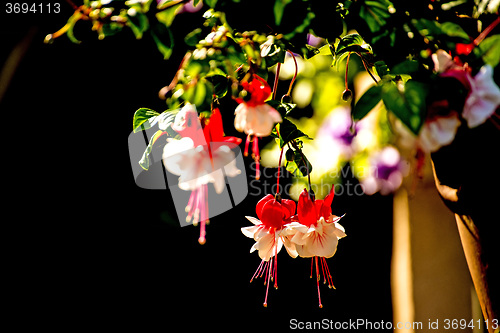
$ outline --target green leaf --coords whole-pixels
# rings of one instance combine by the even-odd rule
[[[350,34],[343,37],[339,42],[336,48],[334,55],[335,59],[333,64],[336,65],[350,53],[348,52],[356,52],[361,54],[365,53],[368,54],[372,54],[372,49],[370,45],[364,42],[363,38],[359,34],[353,33],[355,34]]]
[[[479,44],[479,48],[482,54],[482,58],[485,63],[495,67],[499,64],[500,60],[500,35],[494,35],[485,39]]]
[[[189,46],[193,47],[197,45],[201,38],[202,29],[201,28],[197,28],[188,34],[186,36],[184,39],[185,43]]]
[[[374,63],[375,70],[376,72],[379,77],[382,78],[389,73],[389,70],[387,65],[386,65],[384,61],[378,61]]]
[[[133,132],[135,133],[149,128],[151,127],[150,123],[155,119],[150,119],[157,116],[161,114],[151,109],[147,108],[140,108],[134,113],[133,122]]]
[[[157,24],[151,31],[151,35],[156,44],[158,49],[162,54],[165,60],[169,59],[172,53],[174,44],[174,40],[170,29],[161,24]]]
[[[145,170],[148,170],[150,166],[150,161],[149,156],[152,150],[154,144],[160,136],[161,136],[166,133],[165,132],[160,130],[156,132],[155,132],[149,141],[148,145],[145,150],[142,157],[138,162],[141,167]]]
[[[149,26],[149,21],[146,15],[142,13],[138,12],[136,12],[138,13],[134,16],[127,15],[128,19],[126,24],[127,24],[135,35],[136,39],[140,39],[143,37],[143,33],[148,30]]]
[[[388,82],[382,86],[382,99],[387,109],[400,119],[416,136],[419,132],[424,120],[426,111],[426,98],[428,92],[426,86],[422,83],[410,80],[403,85],[403,81],[398,82],[400,83]]]
[[[370,31],[374,33],[380,30],[382,26],[386,25],[386,18],[390,17],[389,8],[393,7],[391,2],[386,0],[379,0],[371,1],[367,0],[360,8],[359,16],[364,20],[369,27]]]
[[[378,103],[382,98],[382,87],[377,85],[367,90],[356,103],[353,109],[352,114],[354,121],[360,120],[366,116]]]
[[[204,3],[211,8],[214,8],[217,2],[217,0],[203,0]]]
[[[172,23],[175,18],[177,9],[183,4],[179,3],[157,13],[156,16],[157,20],[162,23],[165,24],[166,27],[170,27]]]
[[[418,71],[419,67],[419,62],[414,60],[406,60],[394,66],[390,72],[391,74],[398,75],[413,73]]]
[[[293,160],[287,160],[285,166],[287,171],[291,173],[295,177],[305,177],[311,172],[313,167],[307,158],[299,148],[298,150],[292,150],[293,153]],[[291,150],[287,150],[287,155],[292,158],[288,152]]]
[[[287,4],[288,4],[293,1],[291,0],[276,0],[274,6],[274,11],[275,23],[278,27],[281,23],[281,22],[284,10]]]
[[[227,93],[229,89],[230,80],[224,75],[212,75],[206,77],[207,81],[209,81],[213,86],[213,92],[216,96],[216,97],[220,98],[224,97]]]
[[[460,25],[450,22],[445,22],[441,24],[441,32],[451,37],[456,37],[461,38],[467,41],[471,41],[467,33],[462,29]]]
[[[268,104],[277,110],[280,114],[283,117],[287,116],[296,106],[296,104],[290,103],[282,103],[279,101],[274,100],[270,100],[266,102]]]
[[[332,52],[332,46],[331,44],[327,44],[322,46],[318,49],[319,53],[317,54],[322,55],[333,55]]]
[[[300,137],[304,137],[308,139],[312,139],[305,133],[298,129],[296,125],[286,118],[284,118],[282,123],[277,124],[279,135],[279,142],[280,148],[283,148],[287,143]],[[272,135],[276,138],[278,137],[277,134],[276,129],[273,129],[274,135]]]
[[[205,83],[199,80],[196,84],[192,85],[184,92],[182,96],[184,100],[188,101],[193,104],[200,107],[205,100],[206,95],[207,97],[207,88]]]

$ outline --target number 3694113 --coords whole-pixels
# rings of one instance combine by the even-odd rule
[[[54,3],[5,3],[5,13],[10,14],[57,14],[61,12],[61,4],[56,2]]]

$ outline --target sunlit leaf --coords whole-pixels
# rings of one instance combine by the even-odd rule
[[[278,26],[280,25],[285,7],[288,3],[292,2],[292,0],[275,0],[274,9],[275,24]]]
[[[174,42],[173,37],[171,32],[168,28],[161,24],[157,24],[151,32],[151,35],[156,44],[158,49],[162,54],[165,60],[169,59],[173,51]]]
[[[334,55],[335,57],[333,65],[337,65],[351,52],[355,52],[361,55],[366,54],[372,54],[372,50],[371,46],[364,41],[362,37],[358,34],[354,33],[355,34],[350,34],[342,37],[337,46]]]
[[[159,113],[151,109],[147,108],[140,108],[134,113],[133,122],[133,131],[136,132],[147,129],[151,127],[151,122],[147,121],[156,116],[160,115]]]
[[[485,63],[495,67],[499,64],[500,60],[500,35],[494,35],[485,39],[479,44],[479,48],[482,54],[482,58]]]
[[[149,141],[148,145],[145,150],[142,157],[141,158],[138,163],[144,170],[148,170],[150,166],[150,161],[149,156],[153,148],[154,143],[158,140],[158,138],[164,134],[165,134],[165,132],[160,130],[156,132],[155,132]]]
[[[312,165],[307,158],[300,149],[298,150],[288,150],[287,153],[293,151],[287,156],[294,159],[288,160],[285,165],[287,171],[291,173],[295,177],[304,177],[308,175],[313,169]]]
[[[273,128],[274,137],[278,139],[280,148],[282,148],[289,142],[298,138],[303,137],[307,139],[312,139],[305,133],[298,129],[296,125],[286,118],[284,118],[282,123],[277,124],[278,132]],[[277,134],[277,133],[279,133],[279,138]]]
[[[423,123],[426,111],[426,103],[427,91],[426,86],[422,83],[411,80],[402,86],[402,80],[399,83],[389,82],[382,86],[382,99],[387,109],[393,113],[397,117],[417,136]]]
[[[387,0],[366,0],[360,9],[359,16],[365,21],[369,28],[371,32],[376,32],[380,30],[386,23],[386,19],[390,16],[389,8],[394,8],[391,2]]]
[[[365,92],[357,102],[354,107],[352,113],[353,119],[356,121],[360,120],[366,116],[378,103],[382,98],[381,91],[382,93],[382,87],[377,85],[373,86]]]

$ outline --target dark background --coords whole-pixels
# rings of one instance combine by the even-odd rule
[[[238,331],[288,331],[291,317],[304,322],[331,318],[334,322],[363,319],[374,322],[391,321],[390,266],[392,243],[392,197],[337,195],[333,202],[333,213],[346,215],[341,222],[348,236],[340,241],[337,254],[328,260],[336,291],[322,286],[323,309],[318,308],[315,280],[309,278],[310,259],[291,259],[284,251],[279,255],[278,290],[270,289],[267,309],[263,307],[265,289],[262,278],[250,284],[249,280],[260,261],[256,253],[248,253],[253,241],[243,236],[239,228],[250,225],[244,215],[255,215],[255,204],[262,196],[250,195],[235,209],[212,219],[207,229],[207,244],[198,245],[198,227],[181,228],[176,222],[170,195],[167,191],[141,189],[135,185],[128,155],[127,139],[132,129],[132,114],[141,106],[163,111],[166,107],[157,92],[169,83],[184,53],[182,40],[178,41],[172,58],[165,62],[150,38],[136,40],[129,31],[100,42],[85,21],[78,24],[74,34],[84,42],[75,46],[63,35],[51,45],[42,44],[44,37],[62,27],[73,10],[64,1],[62,14],[44,15],[5,15],[2,8],[0,37],[2,42],[0,60],[3,64],[13,49],[23,41],[27,48],[0,104],[4,127],[9,135],[4,147],[4,165],[10,171],[4,181],[17,180],[6,203],[16,212],[8,224],[14,229],[8,233],[9,244],[6,256],[12,281],[7,287],[14,295],[9,308],[19,316],[18,327],[34,324],[38,327],[71,330],[81,327],[112,329],[134,327],[144,332],[153,326],[162,331],[192,330],[198,328]],[[179,17],[173,27],[175,35],[184,36],[196,22],[199,13],[190,16],[188,25]],[[224,109],[226,134],[238,135],[232,127],[232,108]]]

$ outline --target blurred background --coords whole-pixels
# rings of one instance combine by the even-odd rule
[[[44,36],[58,30],[72,13],[71,7],[62,3],[60,15],[1,15],[1,45],[0,106],[10,138],[4,163],[24,174],[10,199],[23,201],[25,207],[17,212],[7,258],[13,264],[11,289],[15,295],[11,305],[12,311],[29,314],[29,318],[18,322],[19,327],[37,322],[38,327],[69,329],[86,326],[110,329],[133,327],[145,332],[152,324],[158,330],[172,330],[174,325],[189,331],[200,328],[269,331],[288,331],[292,318],[302,321],[332,320],[338,322],[361,319],[373,322],[420,321],[424,327],[417,332],[427,332],[429,320],[480,318],[453,216],[439,200],[428,164],[422,177],[413,177],[394,195],[355,195],[346,191],[337,194],[333,202],[333,214],[347,214],[341,221],[348,236],[340,241],[336,255],[327,261],[337,290],[322,288],[323,309],[318,308],[315,280],[309,278],[310,260],[280,254],[278,271],[279,290],[270,289],[267,309],[262,306],[265,294],[263,280],[249,281],[260,261],[256,253],[248,253],[253,241],[241,235],[240,228],[250,225],[244,215],[255,216],[255,205],[264,194],[251,193],[237,208],[211,219],[205,246],[198,245],[198,228],[179,226],[169,191],[140,189],[134,182],[128,152],[127,139],[131,132],[133,113],[142,106],[162,112],[166,107],[157,92],[170,82],[184,53],[182,41],[178,42],[171,59],[166,62],[148,37],[138,40],[128,31],[100,41],[84,22],[74,32],[83,43],[77,46],[63,36],[50,45],[43,44]],[[295,118],[314,132],[330,110],[339,107],[338,99],[343,91],[342,75],[317,63],[315,68],[323,73],[321,89],[332,89],[331,99],[319,100],[318,87],[305,71],[297,82],[303,91],[312,90],[310,100],[292,95],[301,108]],[[195,22],[177,19],[172,28],[178,36],[183,36],[203,20]],[[326,183],[358,183],[349,167],[341,166],[345,179],[326,179]],[[226,134],[240,136],[232,126],[233,108],[223,110]],[[275,181],[274,172],[268,172],[262,183]],[[255,175],[247,168],[250,183]],[[285,92],[289,83],[280,83]]]

